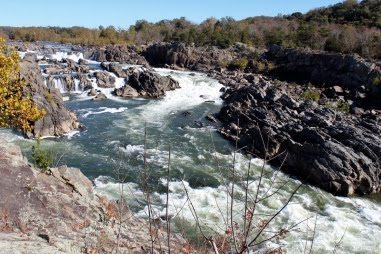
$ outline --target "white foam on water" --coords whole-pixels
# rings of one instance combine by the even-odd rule
[[[127,183],[121,184],[117,183],[110,177],[102,176],[98,176],[94,181],[95,188],[94,189],[96,193],[100,195],[105,196],[110,199],[118,199],[122,194],[125,199],[127,204],[131,206],[136,205],[140,202],[144,201],[144,194],[138,187],[137,183]]]
[[[120,113],[125,111],[129,108],[125,107],[115,108],[99,107],[101,108],[93,109],[85,109],[78,111],[87,111],[86,113],[81,116],[84,118],[86,118],[91,115],[95,115],[107,113],[113,114],[118,113]]]
[[[72,131],[64,135],[65,136],[70,140],[75,137],[80,135],[80,131],[76,130],[75,130],[73,131]]]
[[[154,163],[163,167],[165,167],[168,163],[168,151],[161,151],[160,149],[152,148],[147,148],[146,151],[146,161],[149,163]],[[130,145],[130,144],[124,147],[119,147],[119,150],[124,153],[127,157],[132,157],[143,162],[144,160],[144,146],[142,145]]]
[[[208,101],[212,101],[215,103],[223,103],[220,98],[221,94],[219,91],[223,86],[217,81],[210,78],[203,74],[170,70],[168,69],[155,69],[159,74],[165,76],[169,75],[173,78],[178,81],[181,88],[171,91],[167,91],[165,97],[159,100],[154,100],[144,106],[144,109],[142,115],[147,122],[154,122],[158,123],[162,121],[163,118],[171,114],[189,109]]]
[[[83,53],[79,52],[74,52],[70,53],[66,52],[57,52],[53,54],[49,54],[45,56],[47,57],[45,58],[53,60],[61,61],[64,59],[70,59],[78,63],[78,62],[80,59],[84,59],[83,57]]]
[[[18,51],[20,58],[23,59],[27,53],[28,52]]]
[[[82,93],[83,91],[80,87],[80,80],[75,78],[74,81],[75,85],[75,89],[74,92],[77,93]]]
[[[99,87],[97,83],[97,79],[94,77],[90,79],[93,88],[97,91],[99,91],[105,95],[106,95],[107,98],[112,100],[124,103],[128,103],[128,100],[126,100],[120,97],[113,95],[113,91],[117,88],[120,88],[124,86],[125,84],[125,80],[126,79],[117,77],[114,73],[105,71],[113,77],[115,78],[115,83],[113,88],[103,88]],[[92,75],[96,72],[100,72],[102,70],[90,70],[90,72]]]
[[[299,190],[291,202],[270,225],[269,231],[276,232],[283,228],[287,228],[310,218],[298,226],[296,231],[290,231],[285,239],[272,242],[271,246],[281,246],[291,253],[300,253],[304,251],[305,242],[312,237],[315,218],[317,214],[316,233],[314,243],[314,253],[321,253],[332,252],[339,240],[343,238],[335,253],[380,253],[381,245],[379,238],[381,230],[381,206],[369,200],[360,198],[349,198],[335,197],[330,194],[318,189],[307,186]],[[193,216],[189,205],[185,205],[187,201],[184,185],[195,208],[201,224],[223,234],[225,228],[223,219],[226,215],[227,186],[222,185],[216,188],[208,187],[192,188],[187,181],[170,181],[169,206],[169,215],[174,216],[179,216],[193,222]],[[298,186],[299,182],[291,179],[282,173],[277,171],[277,178],[271,189],[273,175],[268,176],[262,180],[260,198],[272,193],[287,180],[291,182],[271,198],[267,199],[259,204],[256,211],[257,217],[256,224],[259,220],[268,218],[257,214],[274,214],[283,206],[293,190]],[[244,206],[243,198],[245,193],[242,184],[236,184],[235,189],[236,196],[241,198],[234,200],[235,221],[241,223]],[[153,197],[157,202],[153,204],[154,216],[161,217],[165,216],[166,194],[152,193]],[[236,154],[236,164],[237,174],[245,175],[249,161],[246,157],[240,154]],[[258,179],[258,175],[263,165],[263,160],[255,158],[251,160],[253,179]],[[126,153],[133,155],[140,156],[143,151],[143,146],[136,146],[128,145],[125,149]],[[216,156],[226,164],[232,163],[233,154],[225,154],[215,153]],[[134,191],[141,197],[144,204],[144,197],[141,190],[137,189],[137,184],[128,195],[135,196]],[[253,197],[257,188],[257,181],[250,185],[249,192]],[[136,214],[142,217],[147,217],[147,205]],[[266,165],[264,173],[275,172],[270,167]],[[161,183],[166,187],[166,179],[160,179]]]
[[[3,128],[0,128],[0,137],[6,141],[9,142],[16,142],[20,140],[24,139],[24,137],[20,135],[16,135],[12,130]]]
[[[169,116],[192,108],[207,102],[213,102],[220,105],[222,101],[220,98],[221,94],[220,90],[223,86],[217,81],[208,77],[204,74],[178,71],[174,71],[167,69],[154,69],[161,75],[168,76],[169,74],[173,78],[178,81],[181,88],[171,91],[167,91],[165,96],[161,99],[149,100],[149,102],[136,108],[136,114],[126,115],[129,129],[141,129],[141,122],[146,122],[158,128],[165,128],[166,123],[165,118]]]

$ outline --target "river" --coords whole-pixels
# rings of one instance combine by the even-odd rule
[[[221,84],[201,73],[182,72],[165,69],[155,69],[160,75],[170,75],[179,82],[181,88],[167,93],[163,99],[138,99],[126,100],[112,96],[110,90],[104,89],[109,99],[102,101],[93,101],[81,91],[64,95],[70,98],[65,104],[78,115],[80,121],[86,128],[61,138],[50,138],[42,140],[42,147],[50,150],[55,156],[55,163],[80,168],[84,174],[94,181],[96,192],[111,198],[119,198],[121,185],[117,181],[122,178],[124,194],[132,211],[138,216],[147,217],[147,207],[143,193],[144,151],[144,141],[147,143],[146,155],[149,187],[152,193],[153,208],[157,214],[163,216],[165,212],[167,175],[169,146],[171,150],[169,208],[170,214],[175,216],[172,220],[176,229],[184,228],[190,237],[194,237],[194,221],[184,188],[186,188],[202,225],[209,233],[213,231],[221,233],[225,231],[227,196],[226,185],[230,188],[229,177],[234,164],[237,175],[245,176],[250,163],[249,179],[252,183],[249,192],[254,196],[263,162],[259,158],[249,159],[246,155],[239,153],[234,154],[234,147],[217,133],[218,125],[212,124],[204,118],[209,114],[218,112],[223,102],[220,98]],[[296,194],[289,205],[280,213],[270,225],[269,230],[275,231],[304,221],[282,239],[276,239],[268,246],[281,246],[289,253],[302,253],[311,242],[316,218],[316,230],[312,253],[325,253],[335,251],[339,253],[381,253],[381,199],[379,195],[347,198],[336,197],[315,187],[303,185]],[[269,194],[279,186],[283,186],[278,193],[260,203],[256,211],[255,223],[260,223],[260,218],[267,218],[260,214],[273,214],[282,206],[300,182],[266,165],[265,170],[266,175],[260,187],[262,197],[269,188]],[[234,221],[241,222],[244,203],[244,176],[236,182],[234,200]],[[1,136],[18,143],[29,158],[34,141],[25,139],[9,130],[0,130]],[[117,80],[117,86],[123,85],[123,81]]]

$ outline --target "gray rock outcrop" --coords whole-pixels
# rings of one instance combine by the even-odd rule
[[[259,76],[252,84],[230,89],[224,95],[225,103],[218,116],[224,125],[220,131],[227,138],[257,156],[271,158],[279,155],[272,163],[279,166],[284,161],[282,169],[286,172],[334,194],[346,196],[356,194],[360,195],[381,192],[381,136],[380,115],[373,111],[358,117],[320,106],[313,102],[300,100],[289,95],[282,87],[276,86],[275,82]],[[286,157],[280,156],[283,152]]]
[[[67,133],[79,127],[76,115],[65,107],[61,94],[57,89],[50,89],[46,87],[39,67],[35,59],[27,57],[22,60],[20,70],[20,78],[26,81],[27,85],[25,92],[28,96],[31,96],[34,102],[46,112],[45,116],[41,119],[34,123],[34,127],[33,132],[26,134],[32,137],[59,136]]]
[[[108,45],[102,48],[90,48],[86,49],[84,54],[85,58],[94,60],[100,62],[116,62],[133,64],[142,65],[148,65],[146,60],[138,52],[139,50],[135,46],[127,45]]]
[[[381,78],[381,68],[373,62],[362,58],[358,55],[349,55],[337,53],[332,53],[320,51],[315,51],[304,49],[287,49],[277,46],[273,46],[266,54],[266,58],[275,62],[276,66],[275,73],[286,80],[300,80],[310,82],[317,85],[332,86],[339,86],[351,93],[353,97],[359,97],[359,93],[362,89],[361,86],[365,87],[365,92],[368,99],[372,99],[374,103],[381,105],[381,86],[376,84],[376,80]]]
[[[115,81],[116,81],[114,77],[110,75],[110,73],[103,71],[98,71],[100,72],[95,72],[94,75],[96,77],[98,86],[102,88],[111,88],[115,87]]]
[[[164,96],[166,91],[174,90],[180,87],[178,82],[169,76],[162,76],[156,72],[145,69],[142,70],[138,69],[134,69],[128,77],[126,85],[119,89],[115,89],[114,94],[118,96],[127,97],[141,97],[158,98]]]
[[[113,253],[119,244],[119,253],[141,253],[142,250],[151,250],[151,242],[149,234],[149,224],[144,219],[136,218],[128,209],[125,203],[111,201],[94,193],[92,182],[77,169],[64,166],[49,169],[50,174],[43,173],[37,169],[29,165],[22,155],[20,148],[0,138],[0,197],[0,230],[0,244],[2,253]],[[174,233],[171,237],[171,249],[176,253],[180,253],[185,240]],[[163,245],[160,246],[158,241],[162,241],[166,239],[159,239],[154,242],[153,253],[161,253],[160,250],[167,252],[167,247]],[[119,226],[118,221],[123,221]]]

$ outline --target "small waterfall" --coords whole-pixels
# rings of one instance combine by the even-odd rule
[[[67,93],[69,91],[66,91],[65,86],[62,81],[62,78],[60,77],[56,78],[55,77],[52,81],[53,85],[53,87],[59,90],[61,94]]]
[[[83,85],[81,86],[80,80],[76,78],[74,80],[74,92],[77,93],[82,93],[83,91]]]
[[[78,63],[79,59],[83,59],[83,53],[79,52],[69,52],[71,53],[65,52],[56,52],[56,53],[45,56],[49,59],[54,60],[61,61],[64,59],[70,59]]]

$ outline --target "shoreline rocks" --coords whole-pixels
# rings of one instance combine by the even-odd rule
[[[362,195],[381,192],[381,134],[380,115],[365,114],[360,117],[338,112],[309,101],[302,101],[287,94],[287,92],[276,86],[274,82],[263,77],[259,76],[257,82],[235,89],[230,89],[223,95],[225,103],[218,115],[219,120],[223,123],[220,133],[231,141],[237,142],[239,147],[244,147],[248,151],[260,157],[277,157],[272,163],[279,166],[283,163],[282,170],[301,179],[336,195],[346,196],[355,194]],[[261,136],[266,144],[266,147],[262,141]],[[288,156],[279,156],[283,153]]]
[[[64,166],[49,169],[50,174],[43,173],[29,165],[22,155],[20,148],[13,144],[0,139],[0,197],[0,216],[1,220],[0,227],[0,243],[2,252],[17,253],[110,253],[115,250],[118,243],[118,236],[120,232],[119,249],[120,253],[139,253],[143,250],[151,250],[151,240],[149,234],[149,225],[147,221],[133,216],[126,206],[99,196],[94,193],[92,182],[82,174],[80,170]],[[171,250],[179,254],[186,241],[179,234],[171,234]],[[154,253],[160,253],[160,250],[167,251],[166,243],[161,245],[155,239],[154,246]],[[118,220],[121,213],[123,222],[119,228]],[[159,241],[165,242],[166,236]]]

